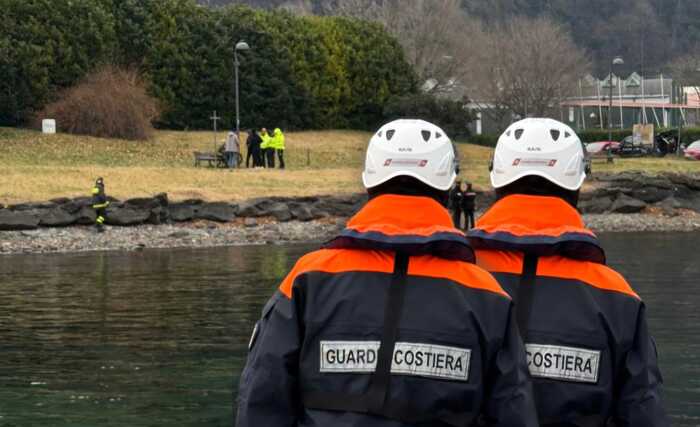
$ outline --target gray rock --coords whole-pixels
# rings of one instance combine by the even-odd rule
[[[656,203],[665,199],[672,195],[674,192],[668,189],[652,187],[644,187],[642,188],[637,188],[632,190],[630,196],[636,199],[644,201],[646,203]]]
[[[107,225],[126,226],[137,225],[145,223],[151,215],[151,210],[143,210],[128,208],[113,208],[109,207],[107,211],[105,217]]]
[[[31,211],[13,211],[8,209],[0,210],[0,230],[32,230],[37,228],[39,224],[39,218]]]
[[[677,209],[683,208],[683,204],[676,199],[672,196],[671,196],[656,204],[657,207],[661,208],[664,214],[668,216],[677,216],[678,214]]]
[[[681,185],[686,187],[694,191],[700,191],[700,175],[696,174],[686,174],[670,173],[664,175],[668,180],[677,185]]]
[[[250,200],[242,202],[238,205],[238,210],[237,215],[240,217],[244,217],[246,218],[263,216],[260,209],[258,207],[258,201],[254,200]]]
[[[168,207],[170,219],[172,219],[172,221],[179,222],[191,221],[196,215],[196,210],[195,206],[189,204],[183,203],[178,203],[176,204],[172,204]]]
[[[293,218],[303,222],[307,222],[315,219],[313,212],[310,206],[306,204],[295,204],[290,206],[289,210]]]
[[[287,204],[281,202],[277,202],[272,205],[268,210],[270,215],[274,217],[277,221],[282,222],[286,222],[292,220],[292,215],[289,208]]]
[[[95,224],[96,214],[95,210],[90,207],[85,206],[78,208],[77,215],[77,219],[76,223],[82,225],[91,225]]]
[[[257,220],[254,218],[245,218],[244,222],[244,226],[248,228],[256,227],[258,224]]]
[[[77,212],[70,212],[58,207],[53,209],[42,212],[39,216],[40,220],[39,225],[47,227],[65,227],[73,224],[78,221],[79,215]]]
[[[8,206],[8,209],[15,211],[28,211],[46,209],[53,209],[56,205],[50,202],[46,202],[44,203],[24,203],[12,205]]]
[[[603,196],[586,200],[579,202],[578,206],[579,210],[583,213],[603,213],[607,211],[612,207],[613,203],[613,199],[607,196]]]
[[[621,193],[613,203],[610,209],[611,212],[620,213],[636,213],[640,212],[646,208],[647,204],[640,200],[631,197]]]
[[[58,205],[62,205],[71,202],[71,199],[64,197],[58,197],[60,198],[55,198],[50,200],[50,202],[55,204]]]
[[[221,202],[217,202],[215,203],[205,203],[200,206],[199,207],[196,213],[196,218],[220,222],[227,222],[232,221],[235,217],[235,210],[231,205]]]

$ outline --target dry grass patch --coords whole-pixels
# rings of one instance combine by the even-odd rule
[[[157,131],[153,139],[143,142],[136,142],[60,134],[47,136],[37,132],[4,128],[0,128],[0,164],[4,170],[0,177],[0,204],[46,200],[57,197],[87,196],[96,176],[105,177],[108,194],[121,199],[167,192],[172,200],[199,198],[207,200],[236,200],[264,196],[298,196],[351,193],[363,191],[360,177],[369,133],[350,131],[294,132],[287,134],[287,170],[225,170],[193,167],[192,151],[212,151],[215,145],[212,132],[189,132]],[[614,166],[595,162],[593,172],[612,172],[626,170],[700,172],[700,163],[669,157],[664,159],[616,159]],[[461,177],[484,189],[489,188],[488,164],[492,148],[458,143],[462,161]],[[225,134],[219,132],[220,144]]]

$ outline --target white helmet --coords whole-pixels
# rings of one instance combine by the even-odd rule
[[[568,126],[555,120],[540,118],[528,118],[512,124],[499,138],[494,154],[490,175],[492,186],[497,189],[508,185],[525,176],[539,176],[546,179],[563,188],[574,191],[581,187],[586,177],[586,160],[583,145],[574,131]]]
[[[412,177],[436,189],[445,191],[451,188],[456,178],[456,161],[454,148],[450,140],[442,129],[435,125],[422,120],[404,120],[393,121],[381,127],[371,139],[367,151],[364,171],[362,177],[365,188],[372,188],[399,176],[407,176]]]

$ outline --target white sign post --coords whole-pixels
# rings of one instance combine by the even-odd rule
[[[46,119],[42,120],[42,132],[45,134],[55,134],[56,132],[56,121],[53,119]]]

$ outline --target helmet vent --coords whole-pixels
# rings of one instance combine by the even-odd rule
[[[550,134],[555,142],[556,141],[557,141],[561,135],[561,132],[558,130],[552,129],[551,131],[550,129]]]
[[[516,140],[519,140],[522,136],[524,132],[524,129],[517,129],[514,134]]]
[[[436,139],[442,138],[443,135],[441,133],[437,132],[436,133],[435,135]]]
[[[377,135],[378,135],[379,139],[380,138],[382,137],[382,131],[380,130]]]
[[[506,133],[506,134],[509,138],[511,136],[511,132],[509,129]]]
[[[386,133],[386,139],[390,141],[393,137],[396,131],[392,129],[393,130],[388,130]]]
[[[431,136],[431,132],[426,130],[422,130],[421,133],[423,138],[425,142],[428,142],[430,140]]]
[[[569,132],[565,132],[565,138],[567,138],[571,137],[571,134]]]

